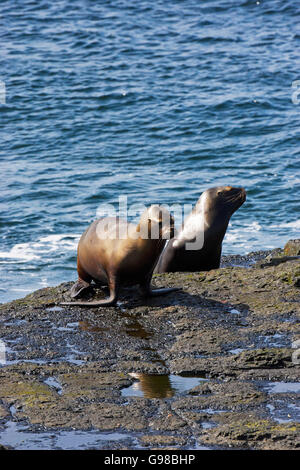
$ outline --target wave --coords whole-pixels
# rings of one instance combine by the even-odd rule
[[[65,250],[75,251],[80,237],[78,234],[53,234],[41,238],[35,242],[20,243],[15,245],[8,251],[0,251],[0,259],[7,261],[8,260],[23,262],[27,262],[47,257],[47,254],[62,250],[67,251]]]
[[[300,219],[293,221],[284,223],[269,225],[264,225],[257,221],[252,221],[251,223],[237,226],[230,222],[228,229],[224,238],[223,248],[224,254],[246,253],[250,251],[256,251],[263,248],[265,250],[278,248],[282,248],[287,241],[298,236],[299,235]]]
[[[279,224],[275,224],[270,226],[272,228],[285,228],[300,229],[300,219],[297,220],[289,222],[287,222]]]

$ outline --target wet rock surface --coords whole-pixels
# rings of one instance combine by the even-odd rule
[[[284,247],[284,254],[290,256],[299,256],[300,254],[300,239],[296,239],[292,240],[289,240]]]
[[[143,300],[135,288],[124,289],[117,307],[102,308],[62,307],[58,303],[69,299],[70,282],[37,291],[24,298],[0,306],[0,336],[2,347],[0,354],[0,442],[4,447],[23,448],[147,449],[151,448],[208,449],[246,448],[255,449],[300,449],[300,424],[299,381],[300,371],[299,292],[300,264],[298,257],[286,255],[281,249],[239,257],[223,258],[221,269],[208,272],[163,274],[154,276],[153,285],[157,287],[178,286],[183,290],[160,297]],[[105,290],[94,288],[86,293],[85,299],[106,297]],[[281,259],[280,263],[269,262],[272,258]]]

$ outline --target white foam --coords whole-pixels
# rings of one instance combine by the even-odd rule
[[[17,244],[13,247],[12,247],[10,251],[6,252],[0,252],[0,258],[11,259],[26,261],[30,261],[34,259],[38,259],[41,257],[34,253],[34,252],[31,246],[27,243],[23,243],[21,244]]]
[[[256,249],[257,247],[257,239],[255,234],[253,237],[253,234],[263,233],[263,228],[256,220],[250,223],[243,226],[233,227],[232,221],[229,224],[229,226],[224,238],[224,247],[233,245],[237,248],[238,247],[240,252]],[[266,250],[267,248],[265,245],[264,247]]]
[[[66,250],[76,250],[80,235],[76,234],[55,234],[42,237],[37,241],[33,242],[21,243],[15,245],[8,251],[0,251],[0,259],[7,260],[12,260],[22,262],[27,262],[40,259],[49,253],[52,253],[61,249]]]
[[[231,242],[235,241],[239,238],[239,234],[237,230],[236,232],[233,231],[229,232],[227,232],[225,236],[225,240]]]
[[[300,229],[300,219],[297,220],[285,223],[270,225],[271,228],[287,228]]]
[[[223,247],[223,253],[226,254],[233,252],[243,253],[251,251],[257,251],[257,249],[265,249],[263,250],[273,249],[284,245],[287,240],[298,236],[297,231],[300,226],[300,220],[291,222],[278,224],[279,225],[263,225],[256,220],[242,226],[236,226],[234,222],[229,222],[229,227],[225,235]],[[287,232],[286,234],[282,232]]]

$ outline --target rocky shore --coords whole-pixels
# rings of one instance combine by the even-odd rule
[[[255,253],[244,256],[222,257],[222,268],[208,272],[163,274],[154,276],[153,285],[158,287],[177,286],[183,290],[145,301],[134,288],[124,289],[117,307],[93,308],[63,307],[58,304],[67,299],[72,282],[39,290],[23,298],[0,306],[0,442],[4,448],[27,449],[233,449],[300,449],[300,383],[300,333],[299,329],[300,295],[300,261],[299,241],[291,241],[284,249]],[[93,288],[86,294],[86,298],[101,298],[107,294],[101,289]]]

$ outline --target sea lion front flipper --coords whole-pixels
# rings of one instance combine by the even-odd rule
[[[90,286],[91,285],[87,282],[79,278],[75,284],[72,287],[70,291],[70,295],[72,298],[76,298],[81,292]]]
[[[60,305],[69,306],[82,306],[87,307],[108,306],[112,306],[116,304],[118,298],[119,288],[119,283],[116,278],[112,273],[109,277],[109,282],[110,296],[106,299],[102,299],[98,301],[89,301],[67,302],[61,302]],[[86,281],[81,281],[84,282]]]

